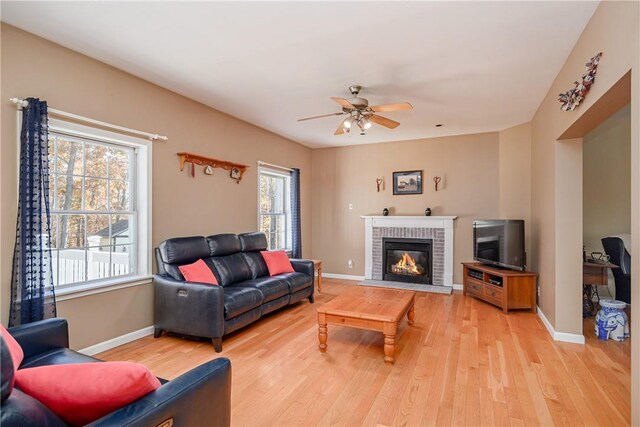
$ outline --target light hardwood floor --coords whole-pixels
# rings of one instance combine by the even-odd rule
[[[198,342],[167,336],[156,339],[147,337],[98,355],[105,360],[127,360],[143,363],[158,376],[171,379],[208,360],[222,355],[232,360],[232,424],[292,426],[329,425],[478,425],[497,426],[520,425],[628,425],[630,421],[630,343],[600,342],[587,333],[588,345],[554,343],[535,313],[519,312],[504,315],[500,309],[456,292],[452,296],[417,292],[414,326],[408,327],[406,320],[400,323],[397,336],[395,365],[385,365],[382,333],[330,325],[327,353],[318,351],[316,308],[352,286],[355,282],[325,279],[322,293],[316,295],[316,304],[305,302],[277,312],[223,339],[223,353],[215,354],[209,341]]]

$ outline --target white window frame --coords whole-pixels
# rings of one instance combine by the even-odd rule
[[[135,258],[133,262],[136,267],[136,272],[132,274],[65,285],[56,289],[56,299],[60,301],[118,289],[147,284],[152,282],[152,141],[62,120],[49,118],[49,131],[58,134],[79,138],[93,142],[117,145],[133,148],[135,164],[132,168],[134,172],[132,193],[135,197],[132,201],[133,206],[137,213],[137,223],[135,229],[137,240],[135,246]],[[19,111],[19,124],[23,112]],[[20,135],[18,135],[18,144],[20,144]],[[56,196],[52,194],[50,200]]]
[[[283,209],[285,216],[285,235],[286,247],[282,248],[275,248],[272,250],[284,250],[288,252],[292,251],[292,235],[291,212],[291,191],[290,187],[291,183],[291,175],[281,171],[266,167],[260,166],[258,167],[257,182],[257,230],[261,231],[261,215],[262,215],[260,202],[261,200],[261,196],[260,179],[262,175],[269,175],[285,179],[284,209]]]

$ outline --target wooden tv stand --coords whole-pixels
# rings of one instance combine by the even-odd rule
[[[536,312],[536,287],[538,274],[533,272],[508,270],[492,267],[478,263],[463,263],[463,294],[473,296],[502,308],[505,314],[514,309],[527,309],[534,313]]]

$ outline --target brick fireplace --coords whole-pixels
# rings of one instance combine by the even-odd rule
[[[420,284],[452,287],[453,283],[453,221],[458,217],[454,216],[363,216],[365,223],[365,279],[379,281],[408,282]],[[386,242],[394,242],[393,246],[385,248]],[[391,264],[389,259],[390,255],[395,258]],[[417,264],[415,269],[411,263]]]

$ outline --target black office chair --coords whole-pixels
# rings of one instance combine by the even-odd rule
[[[614,264],[620,267],[612,269],[615,281],[615,285],[616,299],[631,304],[631,258],[629,253],[625,248],[622,239],[615,237],[607,237],[601,239],[602,244],[606,253],[610,257],[609,261]]]

